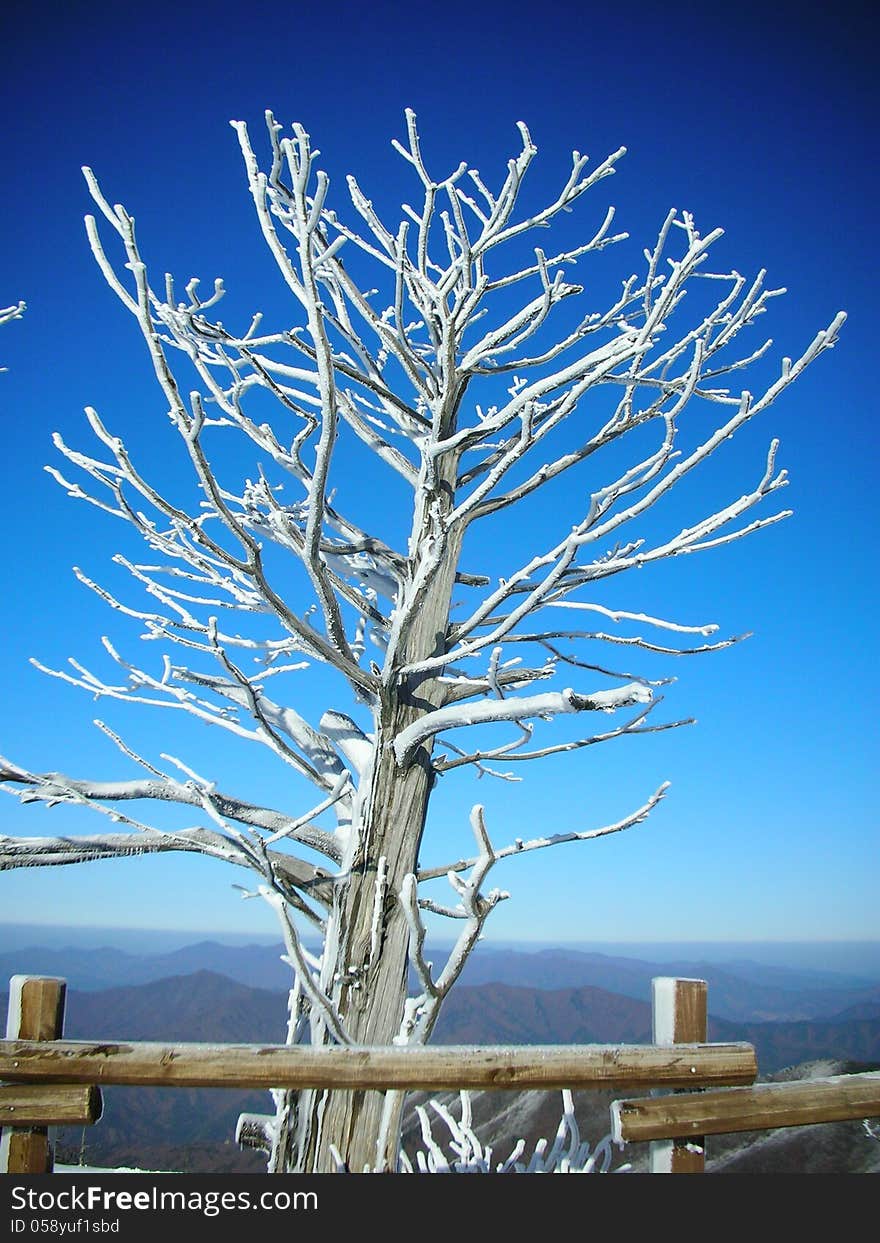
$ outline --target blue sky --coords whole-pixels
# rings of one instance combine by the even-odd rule
[[[873,238],[877,196],[877,79],[857,6],[835,5],[833,23],[801,6],[775,5],[772,20],[745,3],[720,17],[693,5],[510,4],[235,6],[221,2],[207,8],[157,4],[135,14],[104,3],[72,4],[49,18],[36,6],[0,17],[4,138],[0,306],[25,298],[28,314],[0,332],[0,416],[3,420],[2,699],[0,751],[33,769],[112,777],[118,756],[89,724],[96,710],[83,694],[40,676],[27,660],[89,659],[115,624],[69,573],[74,563],[99,578],[123,537],[110,520],[66,498],[41,467],[53,459],[51,432],[85,447],[87,403],[161,468],[161,402],[135,330],[95,271],[81,221],[90,204],[79,169],[89,163],[112,202],[122,201],[136,217],[141,248],[157,272],[225,278],[233,308],[284,311],[284,293],[261,244],[230,119],[246,119],[258,141],[264,108],[307,125],[341,198],[348,170],[391,212],[413,189],[389,139],[404,136],[403,108],[417,111],[427,160],[442,171],[464,158],[495,179],[517,147],[516,120],[527,121],[540,153],[531,177],[555,185],[575,147],[599,160],[623,143],[629,153],[565,227],[594,227],[610,202],[631,238],[577,275],[598,288],[631,272],[671,206],[691,210],[702,230],[725,228],[718,261],[788,288],[759,326],[776,341],[771,356],[796,355],[839,308],[850,314],[839,344],[715,462],[691,497],[733,499],[756,481],[770,437],[779,436],[794,518],[726,549],[654,568],[615,597],[623,605],[755,635],[734,649],[659,670],[679,675],[667,698],[670,717],[697,716],[697,726],[529,766],[518,786],[469,781],[439,792],[433,827],[439,860],[463,846],[469,805],[484,801],[496,841],[603,823],[627,813],[668,778],[671,793],[647,824],[609,840],[538,853],[498,871],[512,898],[495,912],[489,935],[540,940],[785,940],[877,937],[876,713],[871,690],[876,662],[876,424],[873,374],[877,311]],[[235,896],[229,868],[170,857],[3,875],[0,920],[266,931],[267,916]],[[5,833],[59,833],[99,827],[74,816],[34,811],[8,797],[0,805]],[[101,704],[100,714],[143,746],[184,752],[167,717],[143,722]],[[225,767],[240,762],[224,749],[212,758]],[[577,504],[577,494],[561,491],[553,505]]]

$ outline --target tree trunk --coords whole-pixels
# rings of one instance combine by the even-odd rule
[[[414,568],[404,607],[397,646],[386,669],[386,689],[377,714],[372,767],[362,774],[358,797],[357,842],[347,882],[338,887],[325,959],[324,986],[334,999],[352,1042],[367,1045],[388,1045],[399,1032],[407,993],[409,930],[399,897],[405,876],[416,870],[434,776],[430,761],[430,742],[418,751],[405,768],[398,765],[391,743],[402,729],[442,703],[443,686],[435,677],[403,677],[395,671],[443,651],[460,549],[458,533],[445,534],[439,526],[453,494],[457,461],[451,458],[437,464],[437,476],[414,523],[410,563]],[[309,1171],[324,1172],[335,1168],[331,1144],[354,1171],[395,1168],[401,1101],[389,1102],[392,1115],[379,1149],[385,1094],[376,1092],[315,1092],[298,1164]]]

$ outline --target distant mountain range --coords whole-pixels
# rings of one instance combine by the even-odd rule
[[[719,1018],[735,1022],[792,1021],[828,1018],[859,1007],[864,1018],[880,1012],[880,982],[849,974],[775,966],[744,960],[725,963],[679,960],[661,962],[561,949],[531,952],[481,945],[466,966],[459,988],[494,983],[544,990],[595,987],[643,1001],[650,997],[650,979],[661,974],[706,979],[709,985],[710,1011]],[[289,969],[281,962],[282,946],[253,945],[235,946],[208,941],[166,952],[133,954],[116,948],[23,948],[0,953],[0,982],[15,973],[64,976],[72,988],[89,991],[142,984],[204,970],[217,972],[251,987],[280,991],[289,985]],[[442,950],[436,950],[435,959],[441,961]]]

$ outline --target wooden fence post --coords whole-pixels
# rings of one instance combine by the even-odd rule
[[[706,1042],[708,1030],[707,981],[664,977],[656,977],[652,981],[653,1042],[659,1045]],[[693,1136],[686,1139],[654,1141],[650,1144],[650,1172],[655,1173],[703,1173],[705,1169],[705,1137]]]
[[[22,1039],[44,1041],[60,1038],[62,1034],[66,988],[66,982],[62,979],[18,975],[11,977],[6,1030],[7,1039]],[[53,1166],[53,1150],[46,1127],[34,1128],[5,1128],[0,1143],[0,1173],[17,1174],[51,1173]]]

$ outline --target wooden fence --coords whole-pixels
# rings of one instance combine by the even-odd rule
[[[658,979],[653,982],[653,1045],[633,1045],[377,1048],[92,1042],[63,1040],[64,980],[16,975],[11,982],[6,1039],[0,1042],[0,1173],[46,1173],[53,1169],[49,1126],[93,1124],[101,1117],[101,1085],[184,1087],[395,1089],[593,1089],[652,1090],[652,1096],[615,1101],[612,1107],[613,1136],[620,1142],[650,1142],[652,1172],[695,1173],[704,1170],[705,1135],[880,1116],[880,1073],[844,1076],[825,1080],[753,1086],[758,1070],[754,1048],[746,1043],[707,1043],[707,986],[703,980]]]

